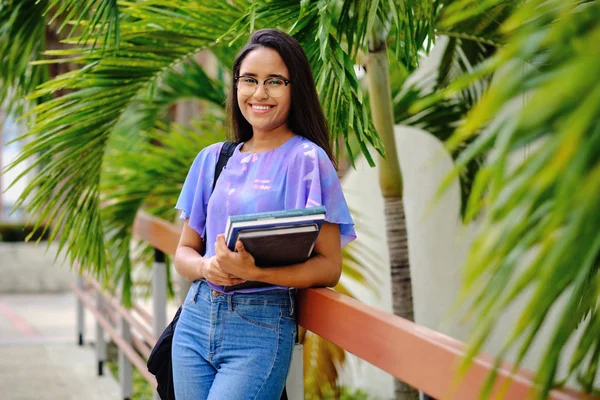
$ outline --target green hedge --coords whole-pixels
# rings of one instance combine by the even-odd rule
[[[34,227],[35,226],[21,223],[0,223],[0,242],[24,242],[26,238],[30,235]],[[41,237],[42,240],[47,240],[50,234],[50,229],[43,233],[44,229],[43,225],[35,232],[29,240],[32,241],[37,241]]]

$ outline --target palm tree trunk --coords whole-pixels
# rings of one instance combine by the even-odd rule
[[[402,178],[395,143],[394,124],[386,46],[383,33],[383,29],[380,24],[374,30],[369,41],[369,55],[367,61],[367,71],[370,103],[373,121],[385,148],[386,158],[379,158],[379,180],[384,200],[386,223],[386,231],[391,270],[393,306],[394,314],[410,320],[414,319],[411,278],[407,242],[407,235],[403,203]],[[395,380],[395,394],[397,400],[411,400],[419,398],[419,392],[401,381]]]

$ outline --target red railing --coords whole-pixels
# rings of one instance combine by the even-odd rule
[[[482,385],[493,366],[493,359],[488,355],[479,355],[464,378],[458,381],[456,377],[457,368],[464,353],[464,344],[447,336],[372,307],[329,289],[301,289],[298,294],[299,324],[314,333],[330,341],[414,387],[438,399],[456,399],[460,400],[477,399]],[[141,212],[136,219],[133,229],[135,237],[145,241],[166,254],[173,255],[176,249],[181,229],[168,222]],[[526,399],[535,389],[532,372],[522,369],[511,375],[512,366],[505,362],[499,370],[495,390],[505,389],[505,399]],[[549,398],[557,400],[598,399],[569,389],[552,390]],[[140,360],[133,356],[134,364],[139,364]],[[145,315],[146,320],[152,317]]]

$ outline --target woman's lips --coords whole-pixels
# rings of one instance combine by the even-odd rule
[[[259,114],[264,114],[272,110],[275,106],[273,105],[266,105],[250,104],[250,107],[253,112]]]

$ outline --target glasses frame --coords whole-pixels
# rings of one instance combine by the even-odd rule
[[[286,88],[291,82],[291,81],[283,78],[275,77],[271,77],[266,79],[262,82],[262,84],[266,93],[271,97],[277,98],[283,96],[284,93],[278,96],[273,96],[270,92],[269,94],[268,88],[266,84],[266,82],[274,79],[283,81]],[[250,96],[254,94],[258,88],[261,83],[259,80],[251,76],[241,75],[240,76],[236,76],[235,79],[236,88],[239,92],[239,79],[241,78],[252,79],[257,82],[254,91],[246,96]]]

